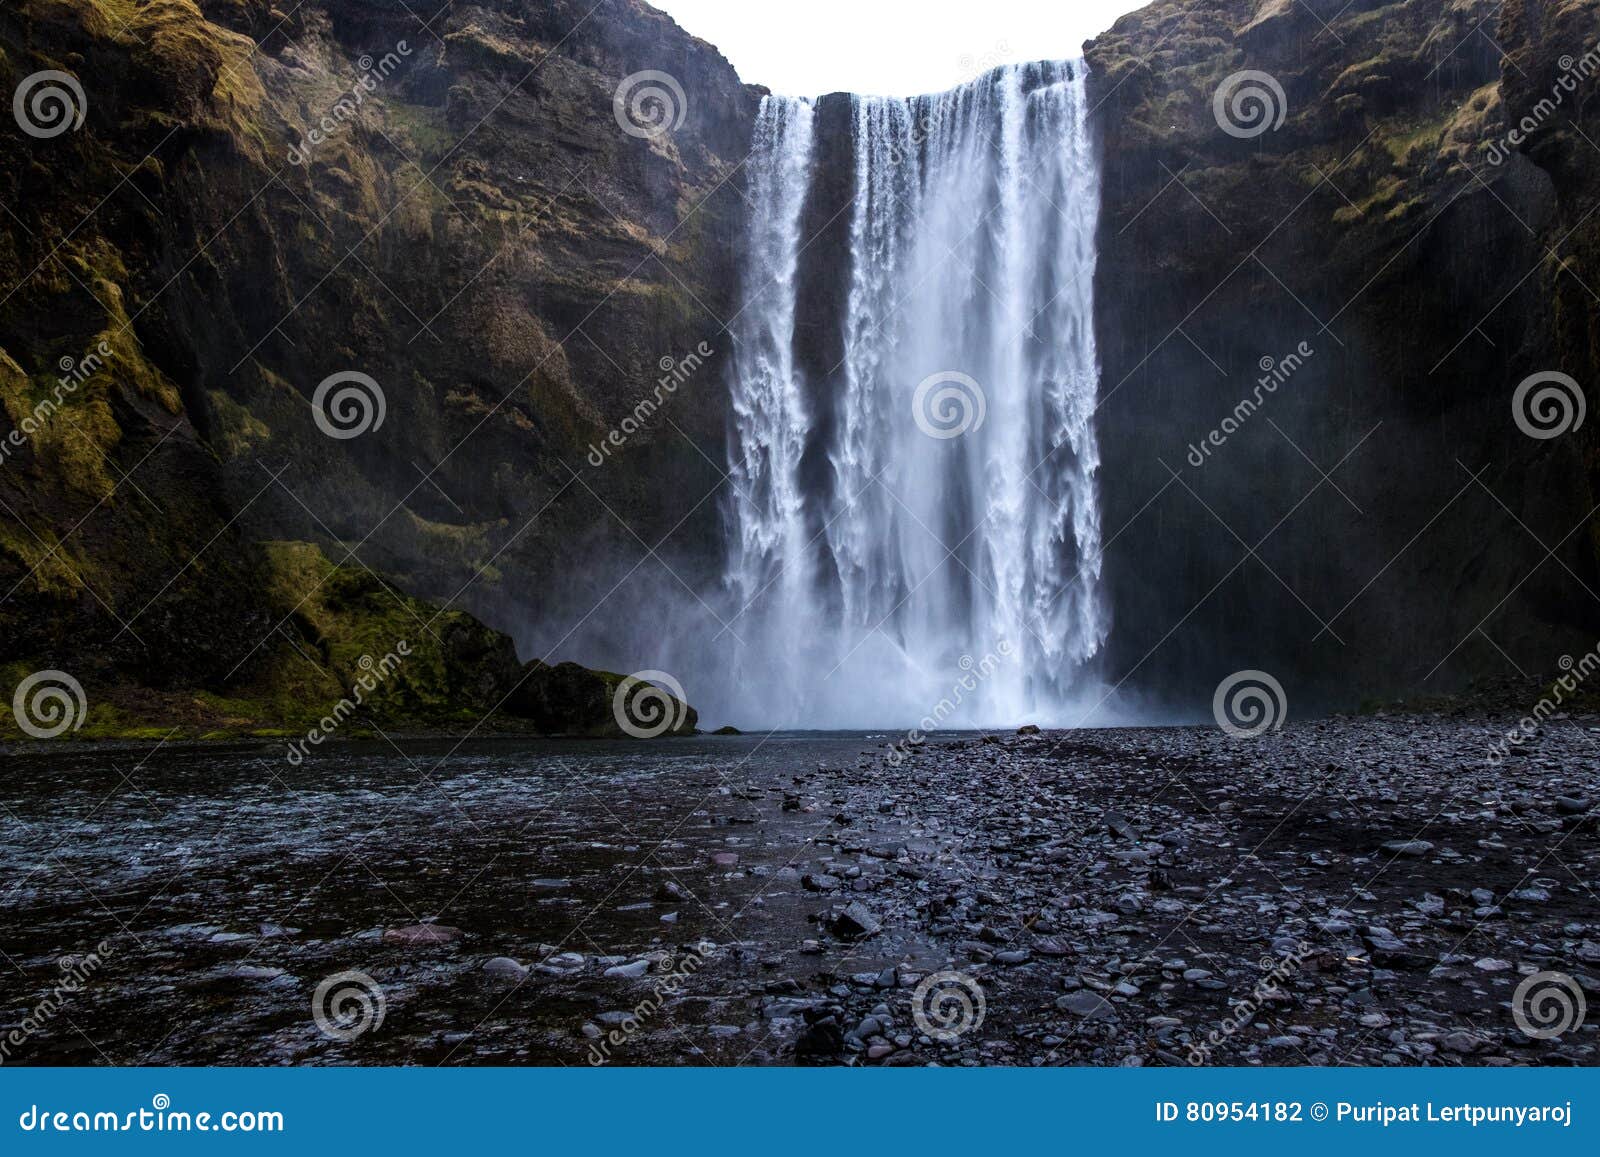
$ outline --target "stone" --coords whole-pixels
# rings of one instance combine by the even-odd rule
[[[835,917],[833,926],[837,934],[852,938],[867,938],[877,935],[882,929],[882,924],[863,904],[858,901],[852,903]]]
[[[1118,1018],[1112,1005],[1103,996],[1085,989],[1056,998],[1056,1008],[1087,1020],[1101,1020],[1114,1021]]]
[[[411,947],[443,944],[452,942],[464,936],[462,930],[451,926],[432,924],[421,924],[388,929],[384,932],[382,938],[385,943]]]
[[[496,979],[516,981],[521,981],[529,975],[529,969],[512,958],[502,956],[489,959],[483,966],[482,970],[486,975]]]
[[[1394,841],[1383,844],[1383,850],[1397,856],[1415,858],[1425,856],[1433,850],[1434,846],[1431,842],[1419,839]]]

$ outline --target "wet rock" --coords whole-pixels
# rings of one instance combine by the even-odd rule
[[[1118,1017],[1112,1004],[1099,994],[1086,990],[1082,990],[1056,998],[1056,1008],[1087,1020],[1097,1020],[1116,1021]]]
[[[834,930],[839,935],[856,939],[862,939],[875,936],[882,931],[882,923],[861,902],[853,902],[835,917],[833,924]]]
[[[795,1050],[797,1057],[822,1059],[835,1057],[844,1052],[845,1042],[843,1030],[834,1018],[830,1016],[807,1025],[796,1041]]]
[[[519,982],[529,976],[529,969],[512,958],[504,957],[494,957],[484,963],[482,970],[484,974],[494,979]]]
[[[547,975],[564,976],[581,970],[587,965],[584,955],[574,952],[564,952],[553,955],[533,966],[533,970]]]
[[[1434,845],[1429,841],[1418,839],[1387,842],[1383,846],[1384,851],[1396,856],[1414,858],[1425,856],[1434,849]]]
[[[429,946],[450,943],[461,938],[463,934],[462,930],[451,926],[434,924],[423,924],[388,929],[383,933],[382,940],[386,943],[409,947]]]
[[[1135,840],[1138,836],[1137,830],[1124,814],[1116,811],[1107,812],[1103,821],[1106,830],[1111,834],[1123,839]]]

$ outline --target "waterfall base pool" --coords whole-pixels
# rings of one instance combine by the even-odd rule
[[[629,744],[576,742],[347,745],[287,769],[278,748],[7,753],[0,816],[0,1033],[6,1064],[1131,1064],[1248,1063],[1453,1064],[1595,1062],[1596,1026],[1537,1041],[1518,1030],[1508,1002],[1528,970],[1592,974],[1600,919],[1588,883],[1600,868],[1600,832],[1547,791],[1522,792],[1482,758],[1491,723],[1420,718],[1307,722],[1248,745],[1203,728],[939,737],[896,764],[885,760],[889,735],[787,734]],[[1569,798],[1600,799],[1592,719],[1544,733],[1528,756],[1529,773]],[[1232,1032],[1221,1027],[1267,977],[1282,990]]]

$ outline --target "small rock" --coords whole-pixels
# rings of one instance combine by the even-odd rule
[[[1088,1020],[1118,1020],[1117,1016],[1110,1002],[1098,994],[1087,990],[1081,990],[1057,998],[1055,1002],[1057,1008]]]
[[[495,957],[484,963],[482,971],[491,978],[515,981],[520,981],[528,976],[529,970],[514,959],[507,957]]]
[[[410,947],[448,943],[460,938],[463,934],[461,929],[449,926],[432,924],[423,924],[389,929],[383,933],[383,942]]]
[[[852,903],[834,919],[834,930],[841,935],[856,938],[866,938],[877,935],[882,929],[881,922],[861,903],[857,901]]]

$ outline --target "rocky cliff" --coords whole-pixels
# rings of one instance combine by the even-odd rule
[[[39,667],[70,670],[117,707],[115,730],[190,716],[193,731],[276,722],[350,684],[348,638],[375,644],[372,623],[457,623],[459,647],[422,635],[446,665],[394,718],[438,716],[453,695],[483,711],[525,672],[517,658],[649,665],[650,590],[671,591],[693,615],[719,552],[727,329],[737,310],[743,166],[758,98],[720,55],[638,0],[453,0],[432,13],[392,0],[21,0],[0,10],[0,87],[15,98],[0,162],[0,659],[6,688]],[[1510,668],[1537,675],[1600,632],[1596,421],[1548,440],[1526,434],[1512,412],[1519,384],[1540,373],[1569,374],[1592,410],[1600,368],[1596,0],[1157,0],[1087,46],[1106,178],[1099,283],[1106,562],[1115,618],[1107,673],[1129,691],[1194,705],[1237,668],[1276,672],[1302,709],[1400,691],[1441,691]],[[608,691],[543,677],[517,707],[533,719]],[[849,190],[832,189],[810,209],[821,261]],[[842,144],[849,106],[835,97],[818,106],[823,148]],[[833,365],[837,333],[804,334],[805,356]]]
[[[1600,5],[1588,0],[1158,0],[1088,45],[1105,160],[1105,199],[1099,279],[1107,568],[1115,605],[1111,678],[1191,704],[1204,701],[1221,678],[1242,667],[1275,672],[1297,705],[1350,704],[1387,691],[1441,692],[1488,673],[1553,673],[1560,656],[1588,651],[1600,630],[1600,543],[1592,515],[1600,485],[1594,421],[1552,439],[1525,434],[1512,413],[1519,385],[1535,373],[1562,372],[1576,381],[1592,412],[1600,377],[1595,107],[1600,99]]]
[[[423,19],[397,0],[25,0],[0,10],[0,87],[18,99],[0,166],[0,396],[12,432],[0,474],[0,623],[8,669],[67,668],[90,684],[279,698],[282,670],[326,648],[305,613],[328,576],[294,573],[307,587],[283,599],[283,541],[312,543],[341,568],[371,574],[448,614],[467,610],[509,632],[547,622],[554,649],[610,582],[593,559],[595,539],[661,551],[669,531],[708,543],[721,455],[720,322],[729,311],[741,158],[755,101],[722,57],[637,0],[447,3]],[[637,73],[669,73],[676,91]]]

